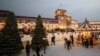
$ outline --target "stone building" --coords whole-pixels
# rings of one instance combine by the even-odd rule
[[[78,27],[77,21],[73,20],[72,17],[67,15],[67,11],[63,9],[57,9],[55,12],[55,18],[42,18],[43,24],[47,31],[48,29],[48,31],[55,30],[56,28],[65,29],[70,28],[77,29]],[[33,17],[23,16],[16,16],[17,20],[18,28],[21,29],[27,29],[25,30],[30,29],[34,29],[36,20],[37,17]],[[0,29],[2,29],[4,27],[5,23],[4,24],[5,20],[6,18],[7,20],[7,16],[9,16],[10,11],[2,10],[0,10]]]

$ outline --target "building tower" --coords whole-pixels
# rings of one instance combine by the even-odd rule
[[[57,9],[55,12],[55,16],[58,21],[59,27],[60,29],[64,29],[68,28],[68,27],[71,23],[71,19],[72,21],[71,16],[68,16],[66,12],[66,10],[62,9]]]

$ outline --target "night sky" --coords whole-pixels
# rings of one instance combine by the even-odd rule
[[[53,18],[55,17],[55,13],[54,13],[56,9],[63,9],[67,10],[68,13],[67,13],[70,17],[71,15],[73,19],[76,20],[80,21],[84,21],[84,20],[87,16],[88,20],[93,21],[93,20],[95,21],[99,20],[100,22],[100,0],[0,0],[0,10],[9,10],[15,12],[16,15],[19,16],[31,16],[35,17],[39,15],[39,14],[43,17],[44,17],[48,18],[46,17]]]

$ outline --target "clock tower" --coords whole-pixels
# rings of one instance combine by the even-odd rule
[[[71,16],[69,16],[66,14],[66,10],[62,9],[58,9],[55,11],[55,15],[57,16],[55,16],[58,21],[59,27],[61,29],[66,29],[71,23]]]

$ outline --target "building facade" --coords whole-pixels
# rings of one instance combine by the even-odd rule
[[[50,30],[48,31],[55,30],[56,28],[65,29],[70,28],[75,29],[79,28],[78,27],[77,21],[73,20],[71,16],[68,16],[66,10],[62,9],[57,9],[55,12],[55,18],[42,18],[43,24],[46,30]],[[16,16],[18,27],[19,29],[23,29],[27,30],[28,29],[34,29],[35,28],[35,24],[36,20],[37,17],[33,17],[21,16]],[[4,27],[5,23],[4,24],[5,20],[6,18],[7,20],[7,16],[9,16],[10,11],[6,11],[2,10],[0,12],[0,29],[2,29]]]
[[[91,21],[88,23],[96,28],[94,29],[100,32],[100,21]]]

